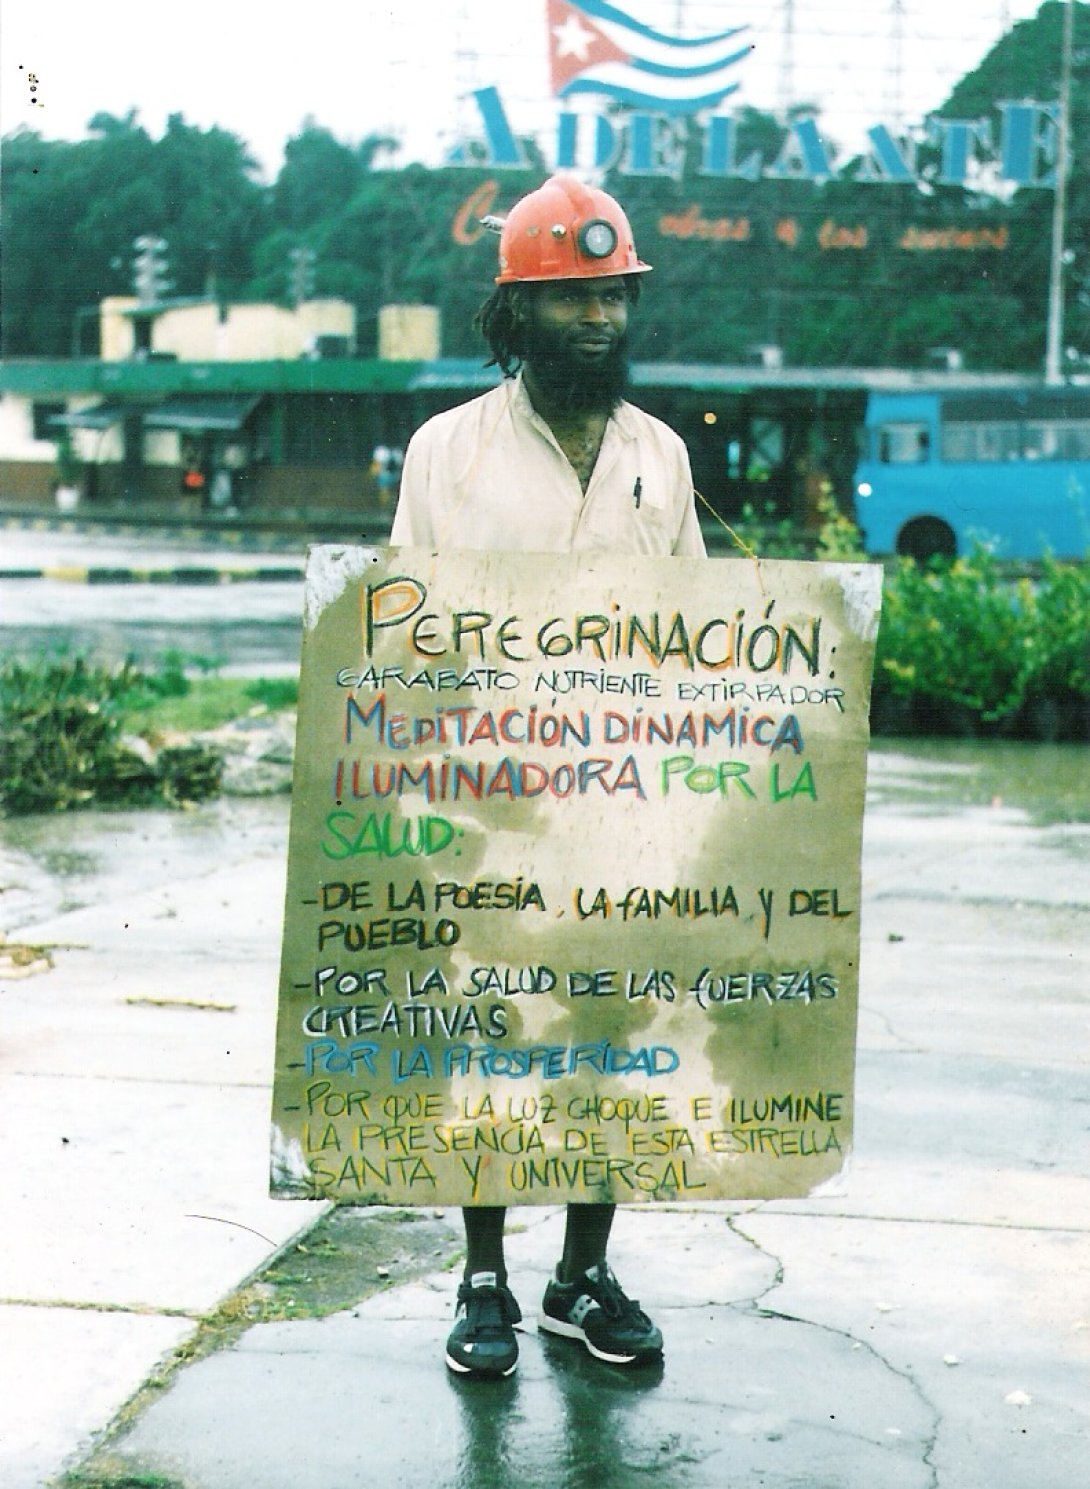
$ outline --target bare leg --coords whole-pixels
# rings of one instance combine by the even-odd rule
[[[495,1272],[499,1286],[506,1286],[507,1276],[504,1255],[504,1227],[506,1211],[504,1207],[485,1206],[462,1209],[466,1234],[467,1252],[464,1275],[467,1280],[476,1272]]]
[[[607,1204],[572,1204],[567,1207],[567,1219],[562,1259],[558,1271],[558,1281],[570,1283],[604,1259],[616,1206]]]

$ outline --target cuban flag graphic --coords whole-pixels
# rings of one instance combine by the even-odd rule
[[[692,40],[651,29],[606,0],[547,0],[550,66],[553,94],[564,99],[581,93],[602,95],[630,107],[681,116],[714,106],[740,86],[733,78],[734,69],[750,55],[751,47],[738,41],[746,27],[737,27]]]

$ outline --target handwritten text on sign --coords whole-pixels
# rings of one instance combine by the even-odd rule
[[[859,865],[870,676],[880,590],[879,570],[866,566],[325,548],[310,552],[281,982],[273,1131],[273,1192],[358,1203],[497,1204],[702,1199],[803,1194],[840,1168],[851,1138],[859,926]]]

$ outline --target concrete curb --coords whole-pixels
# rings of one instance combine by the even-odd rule
[[[183,566],[151,569],[107,566],[57,566],[0,568],[0,580],[49,580],[66,583],[109,584],[218,585],[246,582],[297,582],[303,580],[302,562],[296,565],[241,567]]]
[[[188,545],[204,544],[244,551],[296,551],[314,542],[378,543],[386,540],[392,513],[335,513],[297,510],[229,519],[150,510],[142,513],[87,510],[65,515],[36,508],[0,507],[0,531],[54,535],[117,538]]]

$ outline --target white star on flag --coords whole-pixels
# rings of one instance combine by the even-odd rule
[[[581,61],[587,60],[590,45],[595,39],[594,33],[582,27],[577,16],[570,13],[563,25],[553,28],[553,34],[556,39],[558,57],[574,56]]]
[[[726,97],[738,90],[735,71],[753,49],[741,40],[745,27],[736,26],[694,39],[656,30],[628,14],[615,0],[545,0],[551,88],[557,98],[574,101],[582,94],[596,95],[626,107],[678,116],[717,106]]]

